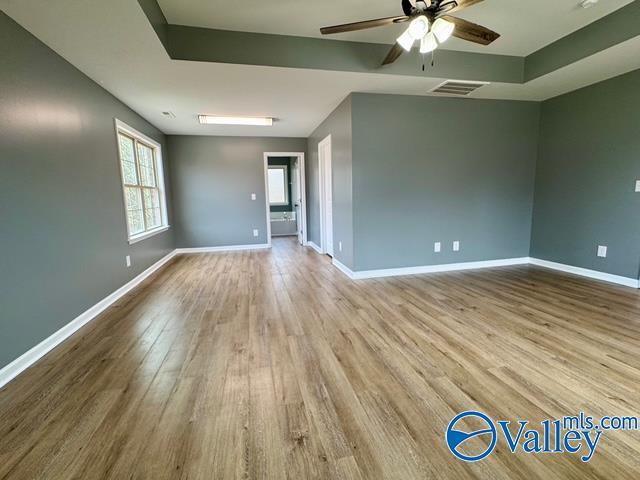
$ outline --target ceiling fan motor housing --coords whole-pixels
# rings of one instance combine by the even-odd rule
[[[414,16],[418,14],[430,14],[434,16],[441,14],[458,6],[457,0],[430,0],[432,1],[420,0],[415,1],[407,0],[402,0],[402,9],[406,16]]]

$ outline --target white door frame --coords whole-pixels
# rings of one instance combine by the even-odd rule
[[[306,202],[306,191],[305,154],[302,152],[264,152],[264,169],[265,191],[266,220],[267,226],[268,245],[272,246],[271,233],[271,227],[268,182],[268,161],[269,157],[297,157],[300,170],[301,182],[300,188],[301,196],[301,204],[300,208],[301,214],[301,219],[296,219],[300,224],[303,234],[303,245],[308,245]]]
[[[321,253],[333,255],[333,252],[329,252],[327,248],[326,227],[326,216],[325,212],[326,200],[325,196],[326,194],[326,187],[325,182],[327,181],[331,182],[331,191],[333,196],[333,191],[332,178],[325,179],[326,168],[323,161],[321,160],[320,149],[328,143],[330,152],[331,152],[332,136],[330,134],[318,143],[318,166],[319,176],[320,222],[320,245]],[[332,159],[331,157],[330,172],[332,172]]]

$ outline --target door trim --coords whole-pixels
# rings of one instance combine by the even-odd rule
[[[323,254],[330,254],[327,250],[326,227],[326,217],[325,213],[326,207],[326,186],[325,171],[326,169],[323,161],[321,161],[320,150],[327,144],[329,145],[329,149],[331,152],[332,140],[332,135],[330,134],[318,143],[318,166],[320,210],[320,249]],[[331,157],[331,173],[333,166]],[[333,181],[330,177],[329,182]],[[333,187],[332,189],[332,195],[333,193]]]
[[[268,244],[271,247],[271,226],[268,189],[268,157],[297,157],[299,162],[301,179],[302,179],[300,187],[301,191],[301,218],[296,220],[300,222],[303,233],[303,245],[308,245],[307,217],[306,198],[306,184],[305,161],[305,153],[301,152],[264,152],[264,170],[265,192],[265,203]]]

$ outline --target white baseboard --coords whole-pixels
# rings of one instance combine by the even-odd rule
[[[123,286],[87,310],[72,321],[6,366],[0,369],[0,388],[1,388],[89,322],[94,319],[116,301],[129,292],[178,254],[189,253],[200,253],[270,248],[270,244],[257,244],[223,247],[187,248],[174,250]],[[640,280],[534,258],[523,257],[508,259],[411,267],[363,271],[353,271],[334,258],[332,264],[350,278],[354,280],[429,273],[446,272],[529,264],[639,289],[640,285]],[[320,253],[320,248],[310,240],[307,244]]]
[[[314,249],[314,250],[320,254],[322,254],[323,253],[321,248],[316,244],[312,241],[308,241],[307,244],[309,246]]]
[[[469,262],[410,267],[383,269],[363,271],[353,271],[338,261],[334,259],[333,264],[350,278],[355,280],[360,279],[381,278],[386,277],[412,275],[430,273],[446,272],[499,267],[506,266],[529,264],[529,257],[523,257],[521,258],[502,259],[496,260]]]
[[[143,281],[173,258],[177,254],[174,250],[130,281],[90,308],[66,325],[0,370],[0,388],[1,388],[73,334],[82,327],[94,319],[116,301],[139,285]]]
[[[271,248],[271,244],[251,244],[247,245],[243,245],[223,246],[211,247],[189,248],[178,248],[176,251],[177,254],[206,253],[218,252],[233,251],[237,251],[259,249],[266,249]]]
[[[332,264],[350,278],[355,280],[431,273],[467,270],[529,264],[589,278],[605,281],[638,289],[640,285],[640,280],[587,269],[534,258],[524,257],[520,258],[448,264],[400,268],[385,269],[364,271],[353,271],[334,258]]]
[[[635,288],[640,288],[640,281],[637,279],[620,276],[597,271],[563,264],[535,258],[530,258],[530,263],[533,265],[560,271],[577,275],[590,278]]]
[[[356,279],[356,273],[340,262],[335,258],[332,259],[332,264],[342,272],[348,277],[352,279]]]

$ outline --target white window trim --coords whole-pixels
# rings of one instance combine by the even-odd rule
[[[164,177],[164,167],[161,144],[144,134],[133,128],[116,118],[115,120],[116,138],[116,142],[121,183],[124,215],[128,244],[134,244],[171,229],[168,220],[166,193]],[[138,139],[147,144],[155,149],[156,173],[160,200],[162,223],[160,227],[134,235],[130,235],[127,213],[124,183],[124,173],[122,167],[122,160],[120,156],[120,151],[118,133],[122,133]]]
[[[269,202],[269,206],[285,206],[289,205],[289,167],[286,165],[269,165],[267,170],[276,170],[280,169],[284,171],[284,189],[285,201],[281,202],[273,203]]]

